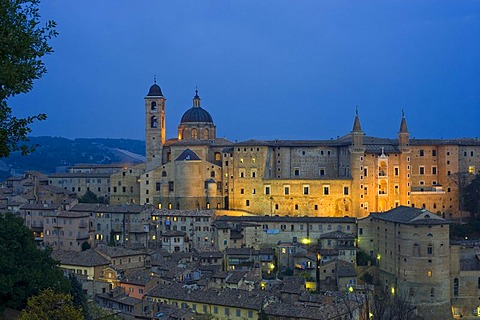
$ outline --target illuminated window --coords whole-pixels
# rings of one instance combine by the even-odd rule
[[[271,191],[270,188],[272,187],[268,186],[265,186],[265,190],[264,188],[265,192],[266,193],[264,194],[269,195]]]
[[[309,193],[309,187],[310,186],[307,185],[303,186],[303,193],[304,195],[308,195]]]
[[[329,186],[324,186],[323,189],[323,194],[325,195],[329,195],[330,191]]]
[[[468,172],[471,174],[474,174],[475,172],[475,167],[473,166],[469,166]]]
[[[432,277],[432,271],[430,270],[427,271],[427,276],[430,277]]]
[[[196,129],[192,129],[192,137],[193,139],[197,139],[198,138],[198,134]]]

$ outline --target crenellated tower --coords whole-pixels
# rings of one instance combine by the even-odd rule
[[[162,151],[165,140],[166,133],[165,124],[165,102],[166,100],[162,93],[161,88],[156,83],[156,79],[150,88],[145,100],[145,129],[146,151],[146,157],[147,163],[154,163],[161,164],[162,160]]]

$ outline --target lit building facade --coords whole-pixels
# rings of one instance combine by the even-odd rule
[[[478,173],[480,168],[480,139],[411,139],[406,120],[403,114],[396,140],[365,136],[357,112],[351,133],[333,140],[251,140],[235,143],[216,137],[216,127],[210,114],[203,107],[197,91],[193,99],[193,106],[185,112],[178,127],[177,138],[165,140],[166,100],[159,86],[154,83],[145,98],[145,117],[147,162],[144,169],[117,173],[115,178],[111,178],[111,187],[121,187],[129,195],[112,197],[113,203],[137,202],[141,204],[149,204],[161,209],[225,209],[263,215],[351,217],[363,217],[372,211],[385,211],[401,205],[427,209],[448,218],[460,213],[458,195],[459,175]]]

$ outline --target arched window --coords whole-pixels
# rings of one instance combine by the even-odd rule
[[[157,118],[156,116],[152,116],[151,119],[151,128],[157,128],[158,124],[157,122]]]
[[[215,161],[221,161],[221,153],[217,152],[215,154]]]
[[[192,129],[191,133],[192,131],[192,137],[193,139],[197,139],[198,138],[197,129]]]
[[[155,101],[152,101],[151,104],[151,111],[156,111],[157,107],[157,105]]]
[[[166,171],[162,171],[162,177],[166,177],[167,175]]]
[[[204,129],[203,135],[203,139],[206,140],[210,139],[209,138],[209,131],[208,129]]]
[[[210,174],[213,179],[215,176],[215,171],[211,171],[211,172]]]

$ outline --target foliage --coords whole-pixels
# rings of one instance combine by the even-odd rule
[[[96,195],[96,194],[89,190],[87,190],[84,194],[84,195],[79,198],[78,201],[81,203],[98,203],[98,199]]]
[[[91,246],[89,242],[88,241],[84,241],[81,246],[82,251],[85,251],[91,248]]]
[[[372,285],[374,280],[374,276],[368,272],[365,272],[361,278],[363,282],[364,281],[367,285]]]
[[[368,254],[361,250],[358,250],[356,256],[356,261],[358,266],[367,266],[370,261],[372,260],[369,254]]]
[[[466,210],[470,212],[473,217],[478,217],[480,214],[480,174],[477,174],[473,180],[466,186],[462,195],[463,197],[463,202]]]
[[[467,172],[460,172],[458,173],[452,174],[448,176],[451,182],[452,182],[456,185],[458,190],[459,206],[459,210],[464,211],[465,209],[465,204],[464,202],[465,198],[464,196],[465,190],[472,180],[473,176]]]
[[[108,244],[108,246],[112,246],[112,247],[116,245],[114,237],[115,235],[115,233],[113,229],[110,232],[110,236]]]
[[[74,320],[83,320],[84,318],[80,309],[76,308],[73,304],[71,295],[62,293],[56,293],[50,289],[45,289],[39,294],[28,299],[27,306],[22,312],[18,320],[61,320],[65,319]]]
[[[82,313],[85,319],[92,319],[89,315],[89,308],[86,294],[83,290],[82,284],[78,281],[77,277],[73,273],[69,273],[69,278],[71,286],[71,290],[72,302],[75,307],[82,311]]]
[[[57,35],[55,21],[48,21],[44,26],[40,26],[39,0],[19,0],[15,1],[1,0],[0,6],[0,58],[0,157],[7,157],[11,152],[18,151],[25,155],[33,151],[33,147],[25,144],[28,140],[27,136],[31,131],[30,125],[36,120],[46,120],[46,114],[40,114],[23,118],[18,118],[12,115],[12,109],[7,105],[7,100],[16,95],[29,92],[32,88],[34,80],[39,79],[47,71],[41,58],[54,51],[48,43],[49,40]]]
[[[115,314],[100,307],[92,301],[91,300],[88,304],[89,312],[89,319],[100,320],[98,319],[107,320],[122,320],[122,318]]]
[[[377,295],[375,296],[371,305],[371,311],[373,315],[372,320],[414,320],[419,318],[416,314],[416,308],[412,304],[409,299],[402,297],[398,295],[393,295],[386,293],[380,296]]]
[[[23,224],[23,220],[12,213],[2,213],[0,219],[0,309],[7,307],[15,309],[20,309],[24,307],[28,297],[37,294],[42,290],[47,288],[51,288],[59,292],[64,292],[68,293],[70,289],[69,281],[63,275],[63,273],[54,260],[50,256],[50,250],[39,250],[36,246],[32,232]]]
[[[480,220],[476,219],[464,224],[451,223],[449,228],[450,232],[450,239],[455,240],[476,239],[480,239]]]

